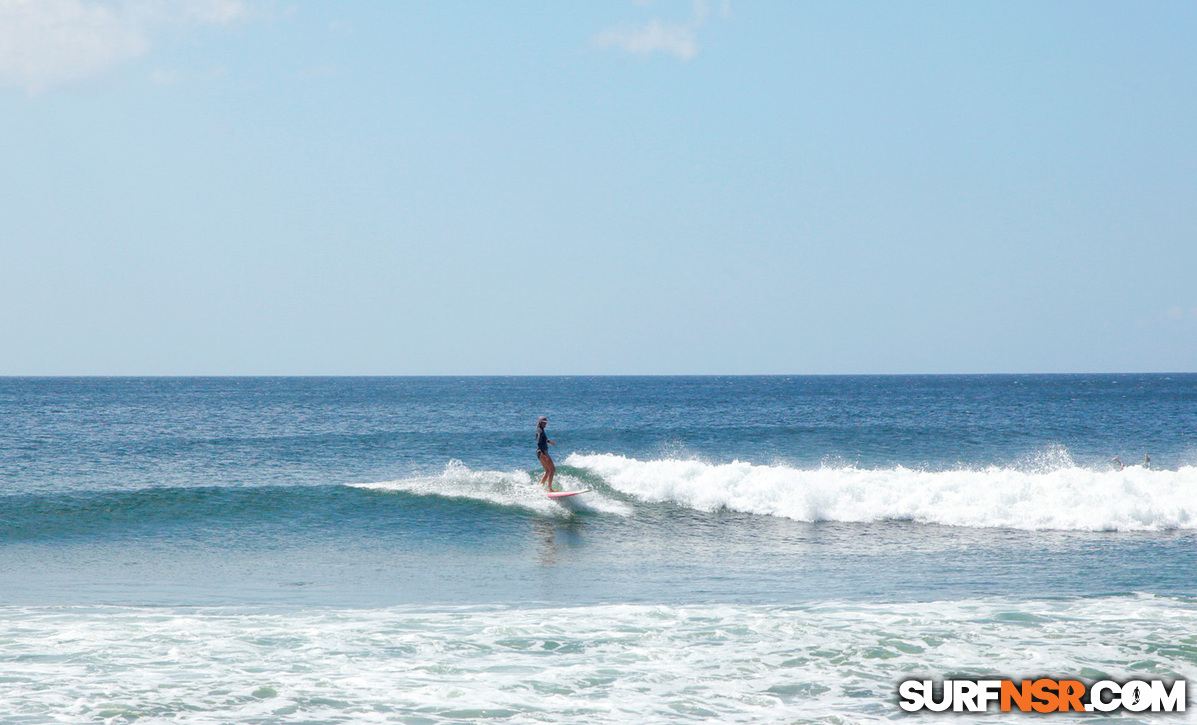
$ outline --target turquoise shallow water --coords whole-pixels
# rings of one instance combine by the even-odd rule
[[[896,716],[893,687],[901,672],[940,673],[950,669],[1070,675],[1192,674],[1197,544],[1197,375],[747,378],[0,379],[0,703],[0,722],[675,722],[696,720],[762,722],[872,721]],[[594,488],[568,507],[538,493],[533,425],[545,413],[563,486]]]

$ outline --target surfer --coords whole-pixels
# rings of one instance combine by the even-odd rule
[[[1122,470],[1126,467],[1120,460],[1118,456],[1116,456],[1111,460],[1117,468],[1117,470]]]
[[[547,423],[547,417],[541,415],[538,420],[537,429],[537,445],[538,457],[545,471],[540,483],[546,485],[546,490],[552,491],[553,480],[555,472],[555,465],[551,457],[548,452],[548,445],[555,445],[555,443],[547,438],[547,434],[545,430]]]

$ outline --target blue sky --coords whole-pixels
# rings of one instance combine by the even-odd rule
[[[277,0],[0,0],[0,374],[640,374],[1102,372],[1197,371],[1197,3],[829,3],[761,2],[293,3]]]

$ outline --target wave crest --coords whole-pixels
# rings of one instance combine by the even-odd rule
[[[1129,531],[1197,528],[1197,467],[1183,467],[1176,471],[1150,470],[1135,465],[1120,471],[1096,471],[1076,466],[1067,456],[1050,455],[1056,465],[1033,466],[1028,469],[992,467],[981,470],[925,471],[903,468],[861,469],[850,466],[826,466],[808,471],[783,465],[758,465],[740,462],[713,464],[700,461],[672,459],[641,461],[611,454],[570,455],[564,463],[594,473],[613,489],[646,501],[671,502],[699,510],[729,509],[746,513],[784,517],[800,521],[869,522],[895,520],[966,527],[1041,530]]]

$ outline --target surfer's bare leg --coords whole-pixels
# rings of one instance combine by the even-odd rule
[[[551,491],[555,472],[555,466],[550,456],[546,453],[541,453],[539,457],[545,472],[541,480],[541,484],[546,485],[546,490]]]

